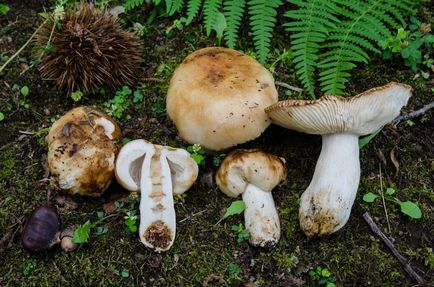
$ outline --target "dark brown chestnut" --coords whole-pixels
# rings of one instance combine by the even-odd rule
[[[31,215],[28,219],[26,223],[22,234],[21,241],[24,248],[28,251],[34,253],[42,252],[47,250],[54,245],[60,242],[60,237],[59,239],[61,224],[61,219],[58,214],[56,209],[50,206],[45,205],[36,209]]]

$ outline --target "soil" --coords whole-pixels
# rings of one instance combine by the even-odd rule
[[[100,198],[74,197],[49,188],[46,161],[47,146],[44,139],[53,121],[75,106],[92,105],[105,109],[104,103],[114,97],[114,92],[106,89],[86,96],[76,103],[64,92],[55,87],[53,82],[41,78],[30,45],[0,75],[0,110],[6,117],[0,124],[0,286],[171,286],[318,286],[320,282],[308,273],[318,267],[327,268],[336,278],[336,286],[415,286],[391,252],[371,231],[362,218],[364,212],[369,211],[378,226],[394,243],[397,250],[410,260],[412,266],[430,285],[434,285],[434,112],[430,111],[409,123],[385,127],[361,152],[361,181],[349,222],[340,231],[325,238],[308,239],[300,229],[297,216],[300,196],[309,184],[321,146],[321,137],[296,132],[272,125],[260,138],[239,147],[244,148],[259,148],[285,158],[288,170],[287,181],[275,189],[273,194],[281,221],[282,236],[276,247],[266,250],[250,246],[247,241],[237,242],[237,235],[230,227],[244,222],[242,215],[233,216],[216,225],[233,199],[224,196],[216,186],[212,175],[217,169],[212,160],[227,153],[206,153],[205,163],[200,166],[199,180],[184,196],[175,200],[177,231],[175,243],[169,251],[157,255],[140,244],[137,233],[126,232],[123,213],[110,217],[99,226],[107,228],[107,232],[99,235],[93,230],[88,242],[74,252],[64,253],[57,247],[38,255],[29,254],[21,247],[20,236],[25,219],[36,207],[48,203],[58,208],[64,226],[98,221],[97,211],[118,212],[112,203],[117,200],[127,207],[126,192],[115,182]],[[173,23],[168,18],[158,18],[144,36],[145,56],[140,83],[131,89],[139,89],[144,95],[143,101],[130,106],[119,121],[125,139],[144,138],[156,144],[187,148],[188,144],[177,137],[175,128],[166,115],[164,108],[168,82],[175,67],[195,49],[218,44],[214,37],[208,38],[199,24],[168,34],[164,31]],[[348,95],[353,95],[394,80],[414,87],[414,94],[403,113],[413,111],[433,101],[434,80],[418,77],[397,57],[389,62],[375,55],[370,62],[355,69],[347,88]],[[44,1],[8,1],[11,11],[5,16],[0,16],[0,63],[4,64],[3,55],[10,56],[22,46],[42,21],[38,13],[44,10]],[[424,216],[416,221],[401,213],[397,204],[386,200],[387,220],[381,200],[369,204],[361,199],[368,192],[378,193],[381,188],[394,187],[395,197],[402,201],[412,201],[418,204]],[[274,75],[276,80],[296,86],[300,85],[291,66],[277,64]],[[279,27],[272,42],[273,50],[288,47],[288,36]],[[253,49],[249,37],[241,39],[239,49],[245,51]],[[27,97],[21,96],[20,89],[27,85],[30,91]],[[279,88],[280,99],[287,98],[285,89]],[[143,19],[149,11],[141,10]],[[269,62],[274,62],[275,56],[273,52]]]

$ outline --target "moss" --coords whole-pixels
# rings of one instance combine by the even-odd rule
[[[273,191],[282,226],[282,236],[277,246],[271,250],[254,249],[246,242],[238,244],[229,226],[243,222],[243,215],[231,217],[218,225],[214,225],[233,200],[221,194],[214,184],[210,187],[203,178],[216,171],[209,153],[206,165],[201,166],[198,183],[180,200],[176,200],[177,234],[173,247],[165,254],[152,253],[139,242],[138,234],[125,234],[122,216],[112,218],[105,223],[109,233],[99,236],[92,232],[89,243],[70,254],[62,253],[58,247],[42,255],[30,255],[20,247],[18,230],[8,249],[0,254],[0,286],[56,286],[60,284],[79,286],[199,286],[209,281],[209,286],[235,286],[256,282],[259,286],[293,286],[295,280],[304,280],[306,286],[319,286],[307,273],[318,266],[327,267],[337,278],[337,286],[409,286],[413,284],[397,261],[363,221],[362,214],[369,211],[381,229],[387,233],[387,222],[381,202],[369,203],[363,202],[362,195],[368,192],[376,192],[380,188],[378,151],[383,151],[387,166],[382,166],[383,185],[396,187],[396,198],[417,202],[422,209],[423,219],[413,221],[401,213],[398,206],[392,203],[386,204],[395,245],[419,270],[426,271],[433,265],[431,248],[434,228],[432,160],[434,152],[431,141],[433,130],[430,113],[424,121],[414,119],[415,126],[399,125],[396,129],[386,128],[361,151],[362,176],[358,193],[348,224],[340,231],[326,238],[308,239],[299,228],[298,217],[299,198],[310,182],[321,147],[321,138],[271,126],[259,139],[239,146],[243,148],[261,148],[286,159],[288,171],[287,182]],[[5,88],[8,97],[0,98],[0,105],[9,107],[7,123],[1,122],[2,135],[0,143],[0,234],[18,227],[10,225],[16,218],[24,222],[25,215],[42,203],[47,203],[47,186],[41,180],[44,173],[40,160],[46,148],[38,143],[43,141],[44,128],[51,126],[50,119],[67,111],[75,104],[60,91],[53,90],[49,82],[41,81],[36,69],[31,69],[19,79],[20,67],[11,65],[4,77],[7,82],[31,87],[30,110],[23,111],[16,103],[15,92]],[[145,42],[146,62],[145,78],[158,77],[162,82],[147,80],[139,87],[144,96],[143,101],[129,108],[127,112],[130,116],[120,122],[126,138],[144,138],[157,143],[175,146],[188,146],[176,136],[174,127],[164,112],[165,95],[172,71],[194,48],[184,40],[187,35],[195,35],[194,47],[211,46],[214,40],[205,38],[198,27],[186,29],[170,39],[164,35],[164,26],[152,27]],[[415,92],[406,110],[412,110],[432,100],[431,85],[421,78],[413,80],[413,73],[396,63],[385,63],[377,57],[367,65],[355,70],[348,89],[350,95],[393,80],[408,83],[414,86]],[[98,220],[95,211],[101,211],[111,194],[121,190],[115,183],[101,198],[72,197],[78,205],[77,210],[63,211],[61,215],[65,226]],[[31,21],[26,20],[29,27],[20,30],[20,22],[0,30],[0,37],[10,33],[13,39],[20,37],[18,46],[32,33]],[[290,67],[277,65],[275,78],[297,86],[296,77]],[[108,91],[104,94],[87,95],[79,104],[99,105],[114,96],[114,92]],[[278,34],[272,43],[281,50],[286,47],[285,34]],[[228,264],[237,264],[241,269],[236,280],[229,275]],[[400,165],[397,173],[390,159],[390,152],[394,149]],[[19,19],[34,19],[35,11],[23,10],[24,16]],[[19,130],[40,131],[36,136],[21,136]],[[434,280],[433,273],[427,272],[423,276],[433,286]],[[251,43],[245,39],[240,42],[240,49],[247,50]],[[52,199],[61,193],[52,191],[49,203],[55,203]]]

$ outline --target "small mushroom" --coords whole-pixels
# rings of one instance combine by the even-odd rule
[[[118,124],[106,114],[99,110],[89,107],[78,107],[68,112],[53,124],[47,139],[49,148],[48,153],[48,165],[51,175],[53,185],[63,191],[71,194],[75,194],[93,196],[100,196],[107,188],[110,184],[114,176],[114,169],[115,157],[118,151],[117,145],[121,138],[121,133]]]
[[[181,138],[192,144],[200,144],[204,147],[213,150],[220,150],[255,139],[269,126],[270,120],[264,111],[265,107],[277,102],[278,96],[271,73],[267,70],[254,59],[232,49],[217,47],[210,47],[196,51],[188,56],[173,74],[169,87],[167,97],[167,112],[177,129]]]
[[[285,161],[281,158],[264,152],[259,150],[236,150],[228,155],[223,161],[219,169],[216,174],[216,182],[222,192],[231,197],[237,197],[242,193],[242,198],[246,205],[244,215],[246,228],[250,231],[250,243],[255,246],[268,247],[274,246],[278,241],[280,237],[280,222],[274,202],[271,191],[278,184],[285,180],[286,176],[286,172]]]
[[[129,191],[141,191],[140,210],[140,222],[139,233],[141,242],[146,246],[158,252],[165,251],[171,247],[175,238],[176,228],[176,217],[173,199],[173,195],[180,195],[191,187],[197,178],[198,172],[198,166],[187,151],[170,147],[157,145],[152,144],[144,140],[139,139],[130,142],[123,146],[118,156],[116,163],[116,176],[120,184]]]
[[[335,232],[344,226],[348,220],[356,195],[360,178],[360,169],[358,140],[359,136],[373,133],[398,116],[402,107],[406,105],[411,95],[411,86],[392,82],[384,86],[371,89],[354,97],[345,98],[331,95],[327,95],[315,101],[291,100],[279,102],[265,109],[273,122],[283,127],[311,134],[317,134],[322,135],[322,148],[311,183],[301,197],[299,216],[300,225],[307,236],[323,236]]]

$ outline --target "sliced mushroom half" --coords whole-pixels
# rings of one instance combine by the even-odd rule
[[[123,147],[118,156],[116,164],[116,176],[120,184],[125,188],[131,191],[141,191],[140,212],[140,225],[139,230],[141,243],[157,252],[166,251],[171,247],[175,239],[176,227],[176,217],[173,198],[174,194],[181,194],[190,188],[196,180],[198,173],[198,166],[187,151],[180,149],[165,146],[155,145],[144,140],[139,139],[130,142]]]

